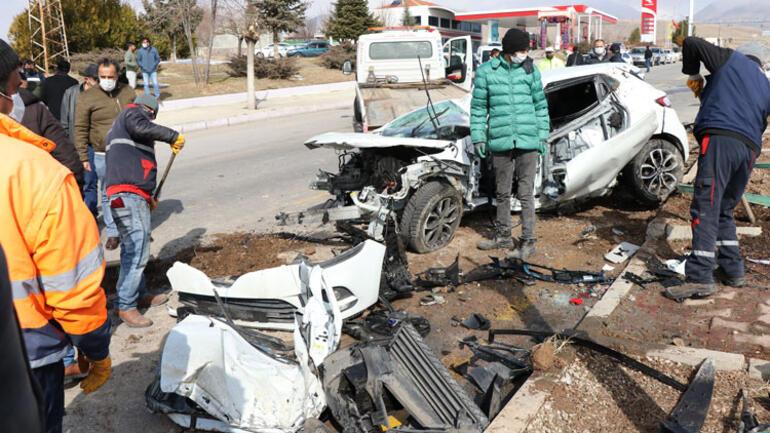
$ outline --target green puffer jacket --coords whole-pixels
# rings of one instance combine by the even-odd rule
[[[515,149],[536,150],[544,154],[550,130],[550,122],[548,108],[539,70],[534,66],[531,57],[521,64],[509,64],[502,55],[485,63],[477,69],[471,103],[471,135],[473,143],[486,143],[488,152],[501,152]]]

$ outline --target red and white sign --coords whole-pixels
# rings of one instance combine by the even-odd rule
[[[641,0],[641,23],[640,30],[642,42],[648,42],[655,43],[657,12],[657,0]]]

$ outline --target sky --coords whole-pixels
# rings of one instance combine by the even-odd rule
[[[460,10],[468,11],[473,10],[483,10],[520,7],[524,5],[528,6],[534,3],[530,0],[432,0],[437,3]],[[0,16],[0,37],[7,39],[7,33],[12,19],[26,7],[28,0],[0,0],[3,4]],[[688,13],[689,0],[658,0],[660,12],[665,11],[665,15],[682,16]],[[324,14],[328,11],[333,0],[309,0],[313,3],[309,10],[309,16],[315,16]],[[591,5],[591,0],[576,0],[572,3],[568,0],[542,0],[535,3],[545,5],[576,3]],[[713,1],[729,1],[727,0],[696,0],[696,10]],[[139,9],[141,9],[141,0],[123,0]],[[370,0],[370,4],[374,7],[378,6],[384,1],[380,0]],[[629,3],[642,3],[636,0],[622,0]]]

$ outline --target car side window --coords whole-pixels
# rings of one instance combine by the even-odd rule
[[[552,129],[555,130],[568,123],[578,118],[598,105],[611,90],[602,80],[597,80],[597,75],[568,80],[551,83],[545,89],[549,110],[549,115],[551,119]]]

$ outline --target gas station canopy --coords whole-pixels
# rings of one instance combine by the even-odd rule
[[[488,11],[466,12],[459,12],[455,14],[458,21],[467,21],[485,24],[490,20],[496,20],[500,27],[509,28],[536,27],[540,25],[540,21],[547,18],[554,18],[563,17],[564,19],[573,20],[580,15],[589,16],[609,24],[616,24],[618,19],[614,16],[591,7],[584,5],[571,5],[567,6],[551,6],[528,8],[523,8]]]

